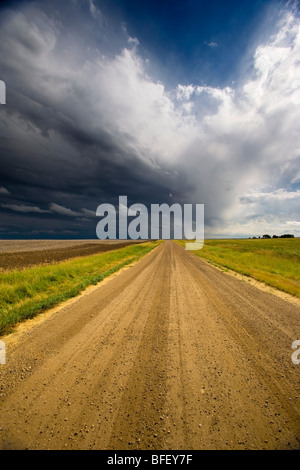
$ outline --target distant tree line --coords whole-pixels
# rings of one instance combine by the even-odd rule
[[[281,238],[294,238],[294,235],[292,234],[284,234],[279,236],[275,235],[272,236],[272,237],[268,234],[264,234],[261,238],[260,236],[258,237],[248,237],[254,239],[255,239],[259,238],[257,239],[269,239],[274,238],[272,239]]]
[[[272,238],[294,238],[294,235],[292,234],[283,234],[285,235],[276,236],[278,235],[273,235]]]

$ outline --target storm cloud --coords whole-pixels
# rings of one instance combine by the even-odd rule
[[[130,35],[123,23],[115,32],[96,2],[70,2],[68,8],[55,2],[56,8],[51,9],[49,2],[40,2],[2,10],[0,28],[0,78],[6,83],[7,101],[0,109],[0,145],[1,163],[0,202],[2,233],[17,235],[48,234],[53,232],[56,236],[95,237],[97,205],[105,202],[117,204],[119,195],[127,195],[130,203],[204,203],[206,236],[245,236],[263,233],[291,231],[299,236],[300,188],[299,164],[300,160],[300,22],[295,7],[284,8],[267,39],[252,50],[251,66],[229,85],[217,87],[208,84],[180,83],[174,88],[152,77],[150,60],[143,56],[140,39]]]

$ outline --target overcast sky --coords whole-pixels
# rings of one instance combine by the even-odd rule
[[[6,104],[0,105],[0,238],[96,238],[96,207],[103,202],[117,205],[119,195],[127,195],[129,204],[176,203],[205,204],[205,237],[234,237],[289,233],[300,236],[300,10],[298,1],[256,0],[142,0],[57,0],[2,2],[0,8],[0,79],[6,83]]]

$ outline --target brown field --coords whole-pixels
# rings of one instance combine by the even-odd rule
[[[72,258],[91,255],[121,248],[131,244],[140,243],[140,241],[124,240],[51,240],[0,240],[0,270],[4,270],[19,269],[32,266],[63,261]]]
[[[300,310],[298,306],[220,271],[173,242],[161,244],[136,263],[60,307],[29,323],[10,336],[2,337],[6,344],[7,360],[5,365],[0,365],[0,404],[1,408],[0,445],[4,449],[90,449],[125,450],[264,449],[300,449],[300,405],[299,366],[292,362],[292,342],[299,338],[300,324]]]
[[[68,248],[73,247],[84,245],[102,245],[125,243],[133,243],[133,240],[109,240],[89,239],[81,239],[79,240],[0,240],[0,253],[19,252],[32,251],[50,249]],[[140,243],[140,240],[135,241]]]

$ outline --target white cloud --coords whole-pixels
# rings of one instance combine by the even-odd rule
[[[253,202],[262,201],[269,201],[271,200],[279,202],[280,201],[284,201],[292,199],[296,199],[300,201],[300,190],[296,191],[286,191],[285,189],[281,188],[271,192],[254,192],[247,195],[241,197],[242,200],[243,198],[248,201],[245,202],[255,203]]]
[[[10,195],[9,194],[11,193],[4,187],[0,187],[0,194]]]
[[[100,19],[102,18],[102,14],[100,10],[95,5],[93,1],[94,0],[89,0],[89,7],[91,16],[95,19]]]
[[[90,218],[88,217],[94,218],[96,215],[96,211],[92,211],[88,209],[84,208],[82,209],[81,210],[82,214],[87,217]]]
[[[203,43],[206,44],[208,47],[213,48],[214,48],[218,46],[218,43],[217,43],[213,41],[212,41],[208,43],[206,42]]]
[[[196,87],[193,85],[189,85],[187,86],[179,84],[177,87],[177,92],[176,96],[177,100],[189,100],[194,93],[195,93]]]
[[[92,218],[96,216],[96,210],[95,212],[85,208],[80,209],[82,210],[77,211],[55,203],[51,203],[49,207],[50,211],[58,214],[61,215],[69,217],[79,217]]]
[[[55,203],[51,203],[49,207],[51,211],[56,213],[60,215],[74,217],[80,216],[82,215],[80,212],[72,210],[63,206],[59,205]]]
[[[291,183],[293,184],[300,183],[300,172],[299,170],[293,178],[292,177]]]
[[[25,213],[29,213],[44,214],[54,213],[65,216],[72,217],[84,217],[91,218],[96,216],[96,212],[90,210],[83,207],[80,211],[76,211],[71,209],[55,203],[51,203],[49,206],[49,210],[45,210],[40,208],[41,207],[27,205],[23,204],[1,204],[1,207],[17,212]]]
[[[136,47],[140,44],[138,39],[136,37],[132,38],[134,37],[129,37],[128,40],[128,44],[132,45],[130,46]]]
[[[285,225],[293,226],[298,227],[300,227],[300,221],[288,221],[284,223],[286,224]]]
[[[191,146],[191,169],[194,165],[194,173],[196,182],[196,165],[198,164],[199,199],[203,193],[203,189],[208,196],[206,206],[210,214],[215,214],[219,219],[219,230],[238,230],[240,234],[243,221],[249,230],[248,221],[251,216],[253,224],[259,224],[260,217],[284,212],[286,218],[293,214],[299,218],[300,206],[299,191],[291,191],[289,185],[299,182],[299,174],[294,172],[290,180],[286,180],[287,188],[283,187],[281,179],[288,173],[287,169],[296,167],[300,154],[300,136],[299,132],[300,106],[296,105],[300,72],[300,20],[291,14],[284,16],[277,34],[273,35],[267,44],[258,46],[253,58],[255,73],[254,77],[244,77],[242,87],[218,89],[207,86],[190,88],[194,96],[209,95],[219,104],[215,112],[204,116],[202,122],[203,130],[196,145]],[[273,218],[268,221],[268,225],[280,223]]]

